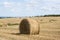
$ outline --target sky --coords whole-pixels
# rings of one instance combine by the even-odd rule
[[[12,16],[13,17],[17,17],[30,16],[42,15],[55,14],[60,14],[60,0],[0,0],[0,17],[3,16],[4,17],[8,17]]]

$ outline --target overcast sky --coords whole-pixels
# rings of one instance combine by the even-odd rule
[[[17,16],[15,17],[20,16],[32,16],[39,15],[52,14],[60,14],[60,0],[0,0],[0,16],[6,16],[4,17],[9,16]]]

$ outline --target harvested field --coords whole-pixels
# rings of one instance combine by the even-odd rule
[[[34,19],[38,22],[40,27],[40,31],[38,35],[29,35],[19,34],[19,25],[10,25],[12,26],[9,25],[6,27],[1,26],[3,27],[0,26],[0,40],[60,40],[60,17],[42,17],[36,18],[38,17],[34,18],[32,19]],[[9,19],[0,19],[0,23],[7,23],[5,24],[12,23],[20,23],[20,20],[22,19],[16,18],[13,18]],[[16,19],[16,20],[15,21],[15,19]]]

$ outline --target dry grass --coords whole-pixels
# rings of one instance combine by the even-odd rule
[[[38,35],[27,35],[19,34],[19,27],[18,26],[20,25],[10,26],[4,27],[0,27],[0,40],[60,40],[60,17],[41,17],[37,18],[32,18],[39,22],[40,26],[40,34]],[[0,23],[20,23],[20,20],[22,19],[16,18],[12,18],[10,19],[0,19]]]

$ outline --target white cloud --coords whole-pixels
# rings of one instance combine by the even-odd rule
[[[4,7],[9,8],[13,8],[10,10],[14,12],[18,10],[17,8],[19,7],[22,11],[23,9],[26,10],[26,11],[29,10],[30,11],[35,9],[33,8],[37,8],[39,6],[37,1],[35,0],[29,0],[29,2],[27,3],[23,2],[25,3],[13,2],[6,2],[2,3],[4,4]],[[16,8],[16,9],[15,10],[15,8]],[[24,9],[24,8],[25,8],[26,9]]]
[[[60,0],[42,0],[44,1],[55,2],[59,2]]]
[[[38,7],[41,8],[39,7],[40,3],[38,1],[40,0],[36,1],[38,0],[25,0],[27,1],[26,4],[26,10],[29,11],[27,10],[35,12],[33,11],[36,9],[38,9]]]
[[[8,9],[12,12],[17,13],[19,12],[19,9],[21,5],[21,3],[17,2],[5,2],[3,3],[4,7],[9,8],[11,9]]]
[[[18,11],[16,8],[12,8],[11,10],[12,12],[17,13]]]
[[[20,6],[22,4],[18,2],[17,4],[16,2],[17,6]]]
[[[5,2],[3,3],[4,7],[12,7],[12,3],[8,2]]]
[[[11,7],[10,11],[11,9],[11,12],[17,13],[21,13],[21,11],[27,13],[27,12],[30,13],[36,13],[37,11],[37,13],[41,11],[42,13],[44,10],[44,13],[49,12],[53,13],[52,12],[52,11],[59,10],[60,10],[60,5],[59,7],[60,3],[57,7],[57,5],[55,1],[59,1],[57,0],[53,1],[55,0],[25,0],[27,1],[22,3],[16,2],[4,2],[4,7]],[[54,8],[53,9],[53,7],[54,7]]]
[[[16,8],[22,5],[20,4],[22,3],[16,2],[3,2],[4,7],[8,8],[12,8],[16,7]]]

